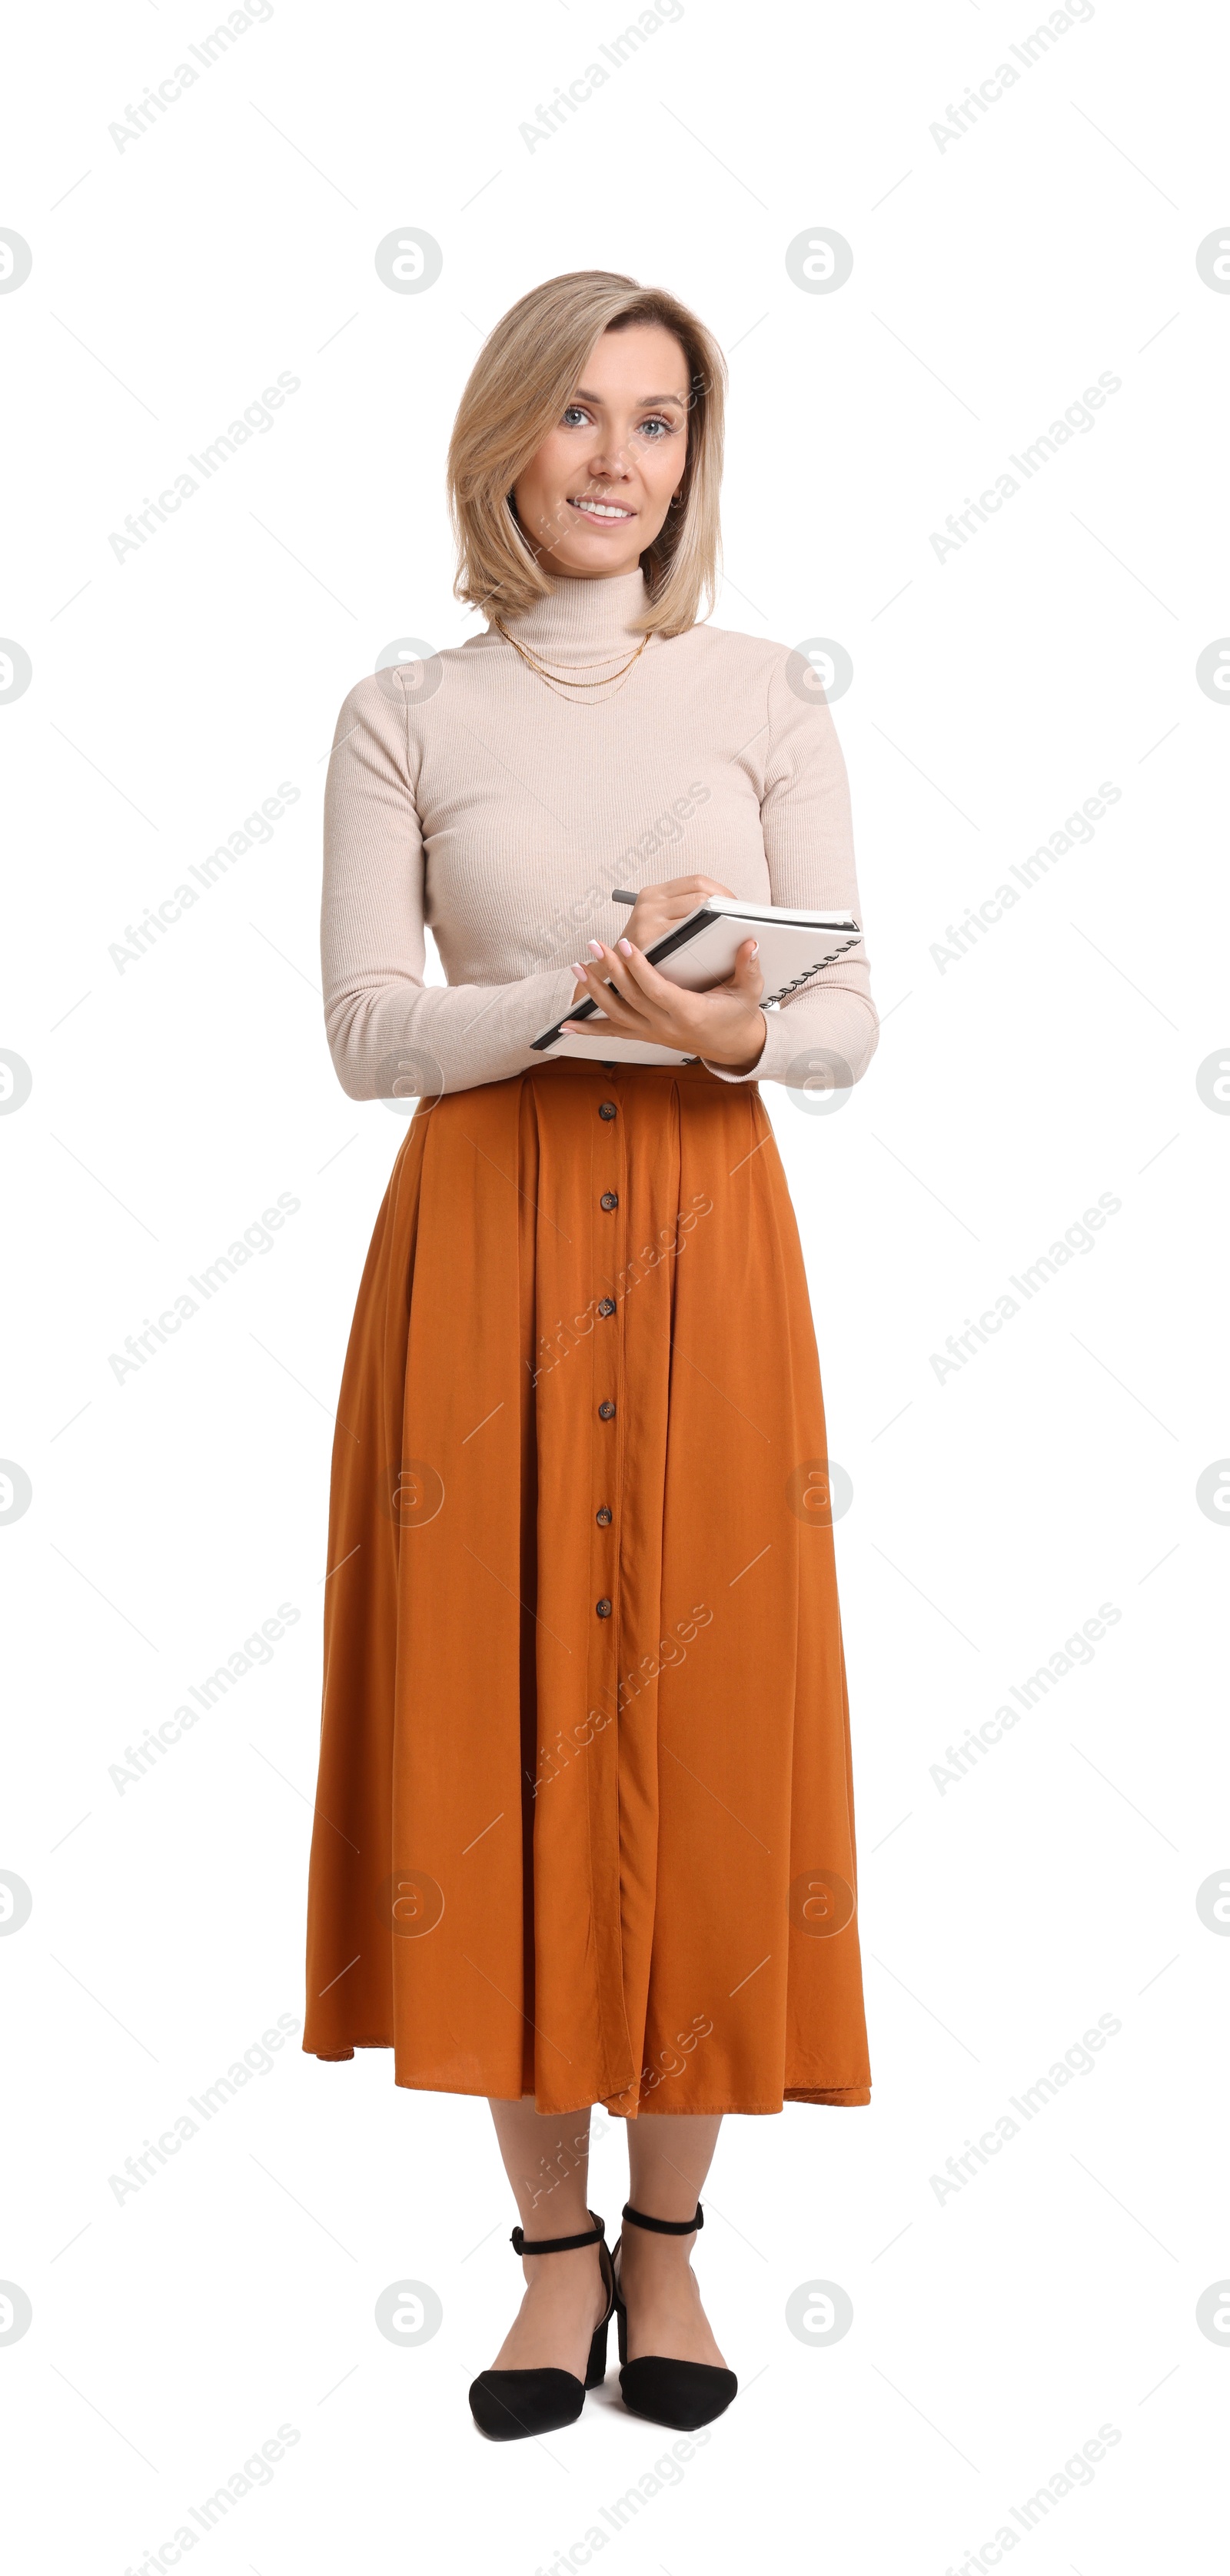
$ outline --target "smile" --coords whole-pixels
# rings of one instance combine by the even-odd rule
[[[570,506],[589,516],[610,521],[623,521],[633,517],[636,513],[630,509],[589,498],[570,499]]]

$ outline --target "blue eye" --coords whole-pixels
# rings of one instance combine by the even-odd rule
[[[647,435],[652,431],[659,432],[663,436],[670,434],[670,424],[660,416],[654,416],[640,424],[640,434]],[[658,443],[656,439],[652,443]]]
[[[567,406],[563,415],[563,425],[572,425],[576,422],[586,420],[588,415],[582,406],[577,404]]]

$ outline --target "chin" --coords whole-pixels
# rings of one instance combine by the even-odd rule
[[[566,548],[555,548],[551,559],[554,569],[563,574],[608,574],[613,576],[635,569],[639,561],[639,552],[630,557],[599,541],[590,544],[573,542]]]

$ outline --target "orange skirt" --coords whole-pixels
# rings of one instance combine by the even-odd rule
[[[827,1483],[825,1422],[807,1283],[788,1187],[758,1089],[724,1085],[700,1067],[631,1069],[567,1059],[419,1107],[395,1162],[362,1277],[339,1401],[331,1486],[321,1755],[309,1888],[306,2050],[327,2059],[392,2045],[398,2085],[535,2101],[540,2112],[770,2113],[784,2102],[866,2104],[869,2079],[860,1967],[848,1710]]]

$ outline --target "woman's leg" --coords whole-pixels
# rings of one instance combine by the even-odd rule
[[[503,2160],[526,2237],[531,2240],[579,2234],[591,2230],[587,2199],[589,2109],[549,2118],[536,2113],[532,2096],[516,2101],[491,2099],[490,2107]],[[526,2289],[520,2310],[493,2363],[495,2369],[558,2367],[583,2380],[592,2336],[607,2303],[597,2248],[592,2246],[565,2253],[522,2258]]]
[[[628,2309],[628,2359],[654,2354],[721,2367],[724,2360],[703,2311],[690,2259],[697,2235],[663,2236],[626,2223],[622,2234],[619,2267],[620,2287]],[[693,2215],[714,2153],[721,2124],[721,2116],[642,2115],[627,2123],[631,2205],[649,2216],[679,2221]]]

